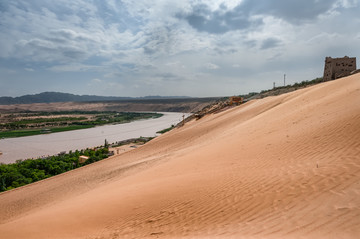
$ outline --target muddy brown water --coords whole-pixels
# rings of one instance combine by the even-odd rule
[[[162,113],[165,115],[155,119],[141,120],[123,124],[109,125],[101,126],[93,128],[56,133],[41,135],[22,137],[16,138],[0,139],[0,151],[3,155],[0,155],[0,163],[12,163],[19,159],[39,158],[45,156],[58,154],[60,152],[80,149],[84,149],[102,145],[104,144],[105,139],[110,143],[143,136],[144,137],[151,137],[156,136],[156,132],[169,127],[173,124],[179,123],[183,118],[183,113],[174,113]],[[187,117],[189,114],[185,114]]]

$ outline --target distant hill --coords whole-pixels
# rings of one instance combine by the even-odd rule
[[[56,92],[45,92],[37,94],[31,95],[26,95],[18,97],[0,97],[0,105],[21,104],[42,103],[65,102],[80,102],[103,101],[117,101],[121,100],[144,99],[150,99],[183,98],[189,98],[182,96],[174,96],[176,97],[168,96],[163,97],[161,96],[150,96],[134,98],[130,97],[121,97],[107,96],[85,95],[78,95],[66,93]]]

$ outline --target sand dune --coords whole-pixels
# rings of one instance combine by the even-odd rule
[[[360,238],[360,74],[325,83],[283,95],[250,102],[220,113],[207,116],[161,136],[138,149],[123,154],[28,186],[0,194],[0,238],[222,238]]]

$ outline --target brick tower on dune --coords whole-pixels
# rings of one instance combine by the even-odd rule
[[[336,58],[326,57],[325,60],[325,65],[324,70],[323,81],[335,80],[335,79],[350,75],[352,71],[356,71],[356,57],[350,57],[346,56],[342,58]]]

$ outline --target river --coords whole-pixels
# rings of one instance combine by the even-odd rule
[[[142,120],[121,124],[100,126],[92,128],[86,129],[47,134],[32,136],[14,138],[0,139],[0,152],[3,152],[0,156],[0,163],[12,163],[19,159],[36,158],[49,155],[54,155],[65,150],[67,152],[71,150],[82,149],[103,145],[106,139],[109,143],[120,141],[133,138],[137,138],[141,136],[146,137],[151,137],[156,136],[156,132],[169,127],[173,124],[179,123],[183,117],[183,113],[170,113],[166,112],[161,118]],[[185,114],[186,118],[189,114]]]

